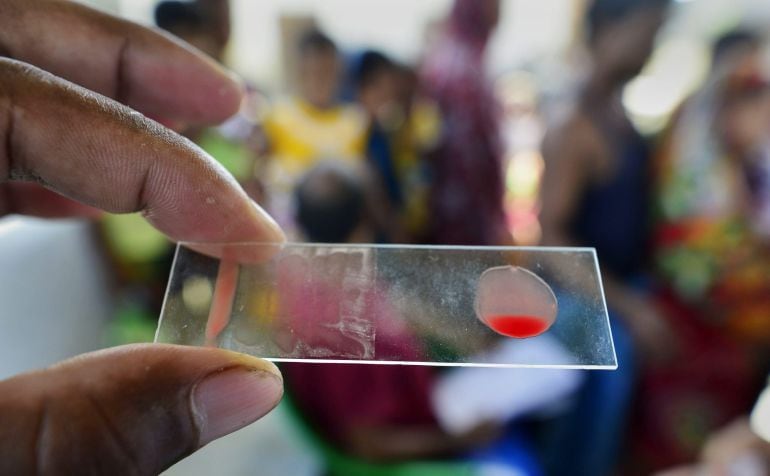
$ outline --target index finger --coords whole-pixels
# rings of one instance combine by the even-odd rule
[[[283,241],[283,234],[273,220],[250,200],[234,179],[216,162],[191,142],[123,105],[28,65],[12,60],[0,59],[0,182],[10,179],[36,181],[72,199],[112,212],[142,211],[150,222],[173,239],[206,242]]]
[[[0,54],[37,66],[54,74],[123,103],[151,117],[167,119],[173,122],[200,123],[220,122],[236,112],[241,100],[241,86],[226,72],[210,59],[171,37],[91,9],[72,1],[52,0],[5,0],[0,3]]]

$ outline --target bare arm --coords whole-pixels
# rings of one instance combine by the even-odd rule
[[[542,205],[541,222],[543,233],[543,244],[551,246],[574,246],[580,244],[570,230],[582,196],[593,177],[597,176],[599,159],[608,153],[594,127],[583,119],[576,117],[548,133],[543,143],[543,153],[546,166],[543,180],[541,201]],[[660,312],[648,298],[626,285],[605,268],[602,268],[602,279],[608,303],[626,322],[635,337],[658,356],[664,347],[672,348],[673,344],[666,346],[660,341],[671,335],[660,316]]]
[[[542,244],[549,246],[573,246],[577,244],[576,238],[570,234],[570,225],[577,212],[577,206],[591,176],[590,163],[590,155],[596,152],[597,147],[592,144],[588,135],[588,130],[577,118],[547,132],[542,149],[545,165],[540,197],[541,207]]]
[[[607,153],[593,126],[584,119],[576,116],[562,126],[552,130],[546,135],[543,145],[543,154],[546,166],[541,191],[541,224],[543,232],[543,244],[547,246],[571,246],[584,245],[571,233],[570,228],[585,189],[590,186],[591,177],[596,175],[596,157]],[[609,299],[615,307],[625,307],[628,289],[604,268],[602,274],[605,290]]]

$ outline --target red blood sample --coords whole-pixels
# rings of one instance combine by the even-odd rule
[[[504,315],[492,316],[487,318],[487,323],[492,329],[500,334],[510,337],[521,338],[525,338],[537,336],[545,331],[550,327],[550,323],[540,318],[529,316]]]
[[[524,338],[534,337],[546,331],[554,324],[558,311],[556,297],[548,284],[533,272],[518,266],[500,266],[486,269],[479,278],[475,306],[477,317],[492,330],[507,337]]]

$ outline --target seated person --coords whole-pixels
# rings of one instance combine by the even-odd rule
[[[654,224],[654,256],[657,269],[660,302],[666,306],[671,335],[678,341],[678,358],[665,366],[647,370],[639,384],[639,392],[647,397],[638,401],[634,429],[634,448],[647,464],[647,472],[693,461],[708,435],[749,410],[757,388],[767,376],[766,348],[770,340],[770,283],[766,278],[770,272],[770,251],[755,228],[752,193],[748,172],[752,164],[761,163],[770,128],[770,91],[756,70],[760,39],[755,35],[732,32],[715,42],[711,72],[704,86],[683,104],[667,129],[657,152],[654,189],[657,218]]]
[[[718,41],[714,49],[714,64],[708,83],[686,103],[670,127],[659,153],[656,196],[659,212],[657,228],[656,256],[660,271],[676,300],[705,317],[703,324],[718,324],[744,343],[765,346],[770,344],[770,327],[766,318],[770,310],[770,284],[765,278],[770,271],[770,233],[765,224],[768,207],[767,167],[770,162],[770,85],[760,69],[761,41],[759,35],[731,33]]]
[[[292,235],[294,231],[293,218],[291,211],[291,193],[299,177],[319,161],[332,159],[351,164],[357,164],[363,161],[366,130],[366,121],[364,116],[357,108],[339,103],[338,96],[341,79],[341,59],[336,46],[332,40],[319,31],[312,31],[303,36],[298,45],[297,95],[278,101],[267,113],[264,124],[269,157],[269,162],[266,169],[270,209],[279,223],[288,229],[287,234]]]
[[[427,196],[429,176],[424,155],[438,140],[440,121],[439,113],[435,105],[417,93],[417,81],[415,73],[407,67],[396,63],[382,52],[375,50],[364,50],[349,67],[357,101],[367,116],[368,126],[366,145],[366,158],[376,185],[377,201],[388,206],[381,206],[375,215],[382,239],[394,242],[413,242],[422,238],[427,224]]]
[[[282,367],[287,391],[310,425],[319,435],[347,454],[366,460],[381,463],[459,457],[474,464],[484,464],[483,451],[472,455],[471,450],[487,447],[494,440],[506,446],[506,461],[494,461],[509,470],[499,474],[540,474],[523,444],[510,438],[496,439],[500,429],[490,425],[483,425],[460,435],[450,435],[439,427],[431,401],[431,394],[436,376],[433,368],[424,366],[289,363]],[[374,234],[365,211],[362,182],[355,172],[337,164],[321,164],[304,176],[295,192],[297,221],[306,237],[314,241],[337,242],[367,242]],[[378,333],[377,352],[396,346],[403,350],[404,344],[416,353],[415,338],[407,329],[395,330],[391,327],[383,337]],[[379,318],[387,318],[387,313],[395,311],[383,303],[376,308]],[[363,396],[358,389],[367,389]]]
[[[387,191],[387,197],[391,206],[400,207],[403,201],[402,192],[395,168],[390,137],[391,130],[395,119],[396,99],[397,66],[384,54],[375,50],[367,50],[362,53],[355,64],[353,73],[358,102],[367,116],[368,128],[366,146],[366,157],[375,167],[381,180]]]

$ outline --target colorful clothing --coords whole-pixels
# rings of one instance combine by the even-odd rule
[[[425,159],[427,152],[435,148],[439,137],[441,122],[440,112],[436,104],[425,99],[418,99],[412,104],[406,118],[392,134],[391,140],[394,166],[402,197],[402,222],[409,237],[419,240],[425,235],[429,220],[428,200],[430,171]]]
[[[712,83],[688,101],[675,117],[662,142],[656,162],[654,257],[662,287],[658,296],[677,341],[676,360],[666,365],[649,369],[641,379],[634,436],[634,474],[648,474],[654,470],[690,462],[696,458],[707,436],[733,419],[748,412],[765,376],[765,363],[757,360],[757,346],[766,346],[770,341],[770,246],[754,231],[745,164],[724,152],[715,129],[719,83]]]
[[[327,110],[321,110],[300,99],[287,99],[276,104],[266,117],[264,125],[275,164],[282,172],[295,177],[309,169],[320,160],[340,160],[354,163],[363,158],[366,132],[366,121],[362,112],[351,106],[336,106]]]
[[[704,323],[719,326],[745,342],[770,344],[770,241],[761,231],[762,218],[756,214],[767,206],[762,200],[766,158],[760,157],[749,162],[728,156],[714,138],[712,96],[717,93],[708,89],[691,100],[672,128],[663,145],[658,163],[659,184],[657,190],[659,219],[656,233],[657,265],[676,297],[702,309]]]
[[[282,366],[286,386],[297,406],[318,434],[338,446],[343,446],[351,430],[369,427],[413,426],[436,425],[430,401],[430,390],[433,384],[434,369],[423,366],[397,366],[387,365],[287,363]],[[398,310],[382,291],[376,282],[369,282],[364,273],[356,280],[359,296],[356,300],[368,322],[348,322],[341,307],[350,291],[329,285],[327,275],[316,270],[302,259],[292,257],[281,262],[278,272],[281,294],[278,300],[282,315],[286,315],[291,331],[282,345],[286,348],[295,348],[298,344],[317,353],[331,351],[334,358],[386,358],[391,355],[420,361],[425,358],[419,342],[398,316]],[[353,335],[347,335],[339,329],[356,329]],[[361,335],[372,336],[361,344]],[[365,397],[357,389],[366,389]],[[341,259],[331,255],[324,259]]]
[[[317,163],[324,160],[343,161],[350,164],[360,164],[365,151],[366,131],[367,122],[362,112],[352,106],[336,106],[327,110],[321,110],[300,99],[288,99],[277,103],[265,118],[264,127],[271,151],[271,157],[266,174],[266,181],[270,198],[268,209],[289,236],[296,235],[291,198],[294,187],[300,177]]]
[[[351,290],[332,286],[328,280],[328,271],[343,265],[343,261],[333,266],[315,268],[311,262],[291,257],[279,262],[277,272],[280,294],[276,299],[280,314],[292,330],[279,340],[282,349],[293,349],[300,345],[320,356],[332,349],[337,358],[374,358],[386,360],[425,361],[428,354],[422,342],[401,317],[398,303],[394,302],[377,281],[368,279],[369,274],[363,271],[355,279],[357,313],[367,317],[363,322],[355,316],[346,317],[343,302],[350,301]],[[440,430],[431,399],[436,373],[435,367],[415,365],[384,365],[286,363],[281,366],[287,390],[293,403],[316,434],[339,450],[345,450],[352,434],[369,429],[388,428]],[[541,475],[531,449],[520,432],[513,427],[502,439],[463,455],[455,455],[458,461],[466,461],[482,475],[487,468],[504,468],[503,474]],[[377,265],[364,255],[360,261],[348,261],[350,269]],[[321,260],[343,260],[347,259],[330,253]],[[416,468],[412,474],[436,474]],[[365,345],[361,345],[361,335],[370,336]]]
[[[375,120],[369,129],[366,146],[366,155],[369,162],[377,174],[381,181],[390,204],[397,209],[401,207],[403,202],[403,192],[396,173],[391,141],[388,132]]]
[[[406,115],[398,124],[388,124],[384,126],[375,120],[370,128],[367,144],[367,157],[374,170],[378,173],[390,202],[410,240],[420,241],[424,237],[428,220],[428,190],[430,175],[425,159],[426,151],[435,147],[438,136],[438,129],[440,122],[439,112],[432,102],[425,100],[420,100],[413,103]]]
[[[663,365],[648,369],[641,377],[637,392],[638,397],[631,425],[633,429],[629,469],[624,475],[648,475],[656,471],[691,462],[697,458],[709,435],[737,417],[749,411],[759,389],[756,384],[761,380],[752,361],[752,351],[738,343],[720,329],[703,325],[703,314],[684,303],[670,292],[662,292],[659,301],[670,318],[670,329],[677,337],[676,359]]]
[[[203,131],[197,139],[197,144],[224,166],[226,170],[234,176],[240,182],[244,182],[254,177],[254,165],[256,152],[247,146],[244,142],[236,141],[224,134],[221,128],[210,128]]]
[[[429,216],[432,221],[429,240],[436,243],[479,245],[498,245],[504,235],[505,219],[503,208],[504,187],[502,161],[502,145],[499,128],[499,107],[490,84],[484,74],[484,53],[493,25],[486,24],[482,13],[483,2],[464,0],[455,3],[445,33],[427,57],[422,72],[422,87],[425,94],[436,102],[442,115],[442,132],[438,147],[432,158]]]

